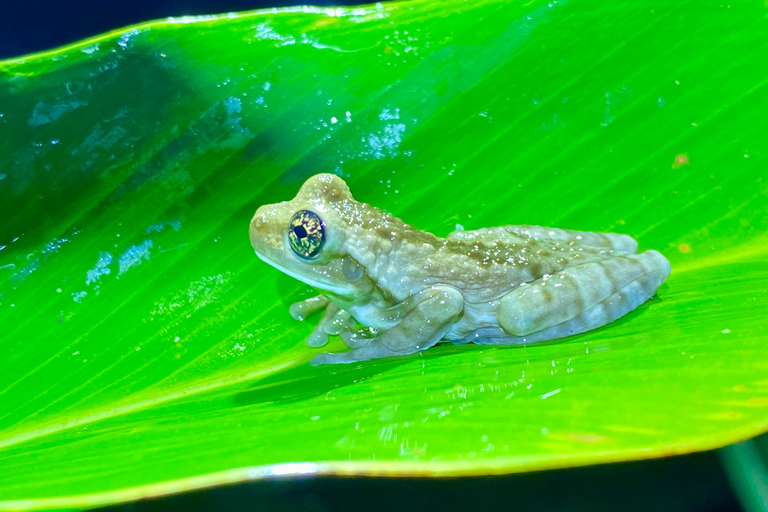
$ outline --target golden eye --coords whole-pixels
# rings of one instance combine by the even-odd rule
[[[300,210],[293,215],[288,227],[288,237],[292,250],[300,257],[306,259],[312,259],[318,255],[325,241],[324,222],[314,213],[307,210]]]

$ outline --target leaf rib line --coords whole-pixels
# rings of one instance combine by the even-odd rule
[[[400,478],[405,476],[443,478],[462,476],[499,475],[518,473],[526,471],[537,471],[631,460],[641,460],[708,450],[748,439],[765,430],[768,424],[764,422],[739,430],[726,439],[714,440],[708,437],[694,441],[629,450],[608,450],[587,454],[566,454],[532,455],[477,461],[455,461],[436,463],[432,461],[365,461],[293,462],[236,468],[164,482],[143,485],[98,493],[70,496],[11,500],[0,501],[0,511],[13,511],[93,507],[176,494],[189,491],[245,482],[304,475],[327,476],[362,476]]]
[[[86,416],[51,424],[31,431],[19,433],[0,440],[0,449],[69,429],[102,420],[134,412],[152,406],[203,392],[209,391],[240,382],[261,378],[298,365],[306,361],[300,359],[295,359],[276,364],[269,367],[246,373],[238,376],[234,376],[172,392],[156,398],[143,400],[92,413]]]

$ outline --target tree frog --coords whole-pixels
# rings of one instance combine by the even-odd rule
[[[377,208],[355,200],[344,180],[332,174],[318,174],[307,179],[293,200],[261,206],[250,221],[249,236],[257,256],[270,265],[318,290],[320,295],[290,306],[290,314],[301,321],[311,312],[326,308],[319,324],[306,341],[311,347],[322,347],[331,335],[340,335],[350,351],[315,355],[312,365],[356,362],[423,351],[442,341],[496,345],[519,345],[572,336],[610,323],[648,300],[670,273],[669,260],[653,249],[637,254],[637,241],[624,234],[587,232],[526,225],[511,225],[467,231],[457,229],[444,239],[418,229]]]

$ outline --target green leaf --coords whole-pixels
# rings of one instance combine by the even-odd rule
[[[0,62],[0,348],[0,509],[87,507],[236,481],[292,474],[469,475],[516,472],[659,456],[717,447],[761,433],[768,424],[768,238],[766,8],[759,2],[704,7],[691,2],[507,1],[445,2],[418,0],[350,9],[301,8],[148,23],[47,53]],[[260,262],[249,247],[247,224],[258,205],[292,198],[305,178],[318,172],[342,173],[358,199],[384,208],[420,228],[444,236],[458,223],[469,229],[506,224],[536,224],[584,230],[625,232],[666,255],[673,271],[654,299],[611,325],[555,344],[523,347],[439,346],[417,355],[339,367],[310,367],[315,350],[302,344],[316,320],[297,323],[288,316],[287,305],[312,293],[306,287]]]

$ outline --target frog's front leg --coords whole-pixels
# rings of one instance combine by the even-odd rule
[[[627,313],[650,298],[670,273],[670,266],[666,258],[656,251],[650,250],[641,254],[622,256],[575,266],[518,287],[500,300],[497,313],[499,325],[507,332],[517,337],[525,337],[530,341],[541,341],[558,338],[591,330],[613,321]],[[498,339],[497,343],[505,343],[505,339]]]
[[[382,330],[367,344],[344,353],[321,353],[312,360],[312,365],[349,363],[371,359],[409,354],[426,349],[438,343],[463,312],[464,298],[457,289],[447,286],[433,286],[419,292],[408,300],[411,309],[404,313],[401,321],[389,329]]]
[[[289,309],[289,313],[296,319],[302,321],[310,314],[315,311],[327,307],[323,316],[312,333],[305,341],[308,346],[315,347],[320,347],[327,344],[329,335],[337,335],[346,327],[351,316],[349,313],[341,309],[322,295],[318,295],[309,299],[292,304]]]
[[[321,347],[328,343],[329,334],[339,334],[334,328],[340,317],[348,314],[343,311],[334,303],[329,303],[321,319],[312,333],[304,342],[311,347]]]

